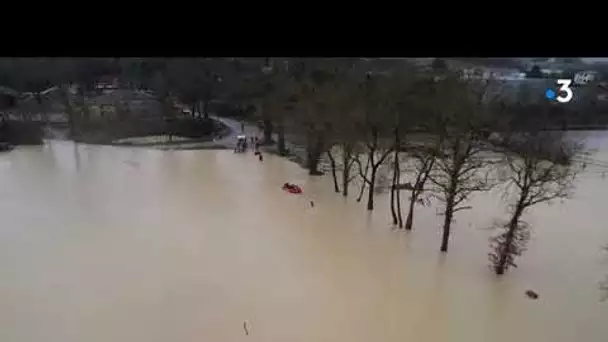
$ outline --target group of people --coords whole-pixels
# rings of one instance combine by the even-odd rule
[[[237,139],[235,150],[235,152],[245,152],[248,146],[246,137],[242,136],[238,136]]]
[[[263,157],[259,147],[260,147],[260,143],[259,138],[255,136],[249,137],[249,141],[245,135],[239,135],[237,138],[237,144],[236,142],[235,152],[244,152],[247,150],[248,144],[248,140],[254,147],[254,155],[258,156],[258,160],[263,161]]]

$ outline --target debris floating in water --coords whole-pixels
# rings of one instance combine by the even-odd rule
[[[248,325],[249,325],[247,320],[246,319],[243,323],[243,328],[245,332],[245,335],[248,336],[249,334]]]
[[[528,290],[524,293],[531,299],[538,299],[539,295],[534,291],[530,290]]]

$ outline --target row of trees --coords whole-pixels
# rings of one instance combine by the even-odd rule
[[[335,191],[347,197],[352,180],[361,179],[360,197],[366,192],[368,210],[373,210],[381,169],[393,174],[389,185],[391,218],[396,227],[413,230],[415,207],[437,201],[441,203],[443,219],[440,252],[447,252],[454,218],[459,211],[470,209],[468,201],[474,193],[488,190],[499,184],[505,185],[509,208],[509,219],[495,222],[499,233],[491,239],[490,260],[496,274],[502,274],[515,263],[515,258],[524,251],[530,228],[522,218],[533,205],[567,197],[570,193],[575,175],[581,166],[572,160],[583,150],[579,143],[567,140],[561,132],[546,132],[546,123],[542,120],[551,109],[539,105],[536,117],[522,117],[517,111],[523,104],[516,105],[502,97],[497,82],[465,80],[445,70],[423,70],[404,64],[397,70],[377,73],[368,63],[357,60],[316,60],[299,65],[292,70],[277,61],[271,75],[267,75],[266,81],[275,86],[267,88],[263,98],[265,115],[284,135],[286,131],[304,138],[307,154],[307,166],[311,175],[319,174],[319,158],[325,153],[330,162]],[[406,190],[408,195],[407,216],[403,219],[401,201],[401,190]],[[406,176],[410,182],[401,182]]]

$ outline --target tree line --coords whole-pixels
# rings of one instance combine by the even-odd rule
[[[208,120],[212,102],[220,100],[237,109],[230,114],[261,123],[264,144],[275,145],[279,155],[288,155],[287,141],[303,145],[306,151],[305,166],[311,175],[322,175],[321,160],[327,156],[335,192],[345,197],[352,196],[352,187],[359,185],[357,201],[365,200],[367,210],[374,210],[376,194],[384,190],[390,191],[390,219],[396,227],[410,231],[415,228],[415,211],[418,206],[436,204],[443,217],[440,252],[447,253],[455,216],[461,211],[471,209],[468,200],[476,193],[501,185],[506,188],[507,218],[495,222],[496,233],[490,241],[489,263],[497,275],[516,265],[515,260],[525,249],[531,227],[524,222],[526,211],[538,204],[568,197],[581,166],[577,161],[584,148],[580,143],[569,139],[555,127],[567,128],[568,120],[554,114],[562,109],[545,102],[514,101],[502,95],[500,81],[465,79],[438,60],[429,67],[420,67],[406,60],[293,58],[246,59],[242,58],[107,58],[103,59],[0,59],[0,83],[22,91],[39,91],[51,85],[79,84],[84,93],[102,75],[115,75],[129,87],[152,90],[159,102],[167,104],[174,98],[189,106],[192,114]],[[388,182],[381,181],[387,173]]]
[[[468,201],[473,194],[489,190],[498,185],[504,185],[508,209],[507,220],[497,220],[494,227],[497,232],[491,239],[489,258],[495,274],[503,274],[508,268],[516,265],[515,258],[524,251],[531,227],[524,220],[526,212],[535,205],[567,198],[571,193],[576,175],[584,166],[576,160],[583,152],[582,143],[568,139],[563,131],[549,130],[554,124],[552,104],[514,102],[501,96],[501,84],[492,80],[468,80],[443,68],[423,69],[404,63],[390,70],[378,70],[368,61],[342,59],[338,60],[277,61],[263,77],[264,89],[260,100],[261,118],[271,123],[278,137],[290,134],[301,138],[306,148],[306,165],[311,175],[320,174],[319,161],[322,155],[328,156],[335,192],[348,198],[353,180],[360,180],[358,201],[366,196],[366,209],[372,211],[382,169],[390,173],[390,218],[395,226],[412,231],[415,225],[414,214],[417,206],[436,202],[444,219],[441,228],[440,252],[448,252],[453,219],[459,211],[471,209]],[[401,191],[407,194],[406,215],[402,211]],[[280,154],[287,153],[278,138],[277,148]],[[522,108],[529,110],[523,116]]]

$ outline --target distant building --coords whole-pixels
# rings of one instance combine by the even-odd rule
[[[511,68],[487,67],[470,67],[461,69],[462,77],[466,79],[489,79],[505,81],[514,81],[521,80],[525,79],[525,73],[522,73],[519,69]]]
[[[541,71],[544,76],[548,78],[557,78],[562,76],[564,72],[564,70],[556,68],[545,68],[541,69]]]
[[[574,76],[574,84],[585,85],[595,81],[598,77],[598,72],[594,71],[580,71],[582,72],[577,72]]]
[[[115,90],[119,88],[119,86],[120,86],[118,77],[110,76],[101,76],[97,81],[95,85],[95,89],[98,91],[105,92],[110,92]]]

